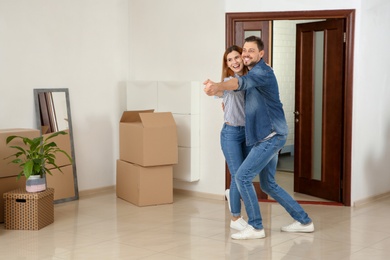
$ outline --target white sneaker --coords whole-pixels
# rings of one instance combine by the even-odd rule
[[[226,189],[225,191],[225,195],[228,203],[229,209],[230,213],[231,212],[230,199],[230,189]]]
[[[234,221],[232,219],[230,222],[230,228],[240,231],[244,230],[247,226],[248,224],[241,216],[240,218]]]
[[[247,225],[247,227],[243,230],[237,233],[231,235],[231,238],[234,239],[240,240],[255,239],[260,239],[265,237],[265,234],[264,229],[260,230],[255,230],[251,225]]]
[[[313,222],[312,222],[308,224],[301,224],[300,222],[296,221],[295,222],[287,226],[282,227],[281,230],[282,231],[286,232],[307,233],[314,232],[314,226]]]

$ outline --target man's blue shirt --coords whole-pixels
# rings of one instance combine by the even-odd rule
[[[247,145],[253,145],[263,140],[272,133],[276,132],[276,134],[284,135],[288,135],[288,129],[282,104],[280,100],[278,84],[273,69],[265,63],[262,58],[247,74],[238,78],[239,87],[236,91],[246,90],[245,100],[246,136],[246,141]]]

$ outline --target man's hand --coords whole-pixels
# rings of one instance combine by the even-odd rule
[[[208,79],[203,83],[205,85],[204,90],[204,91],[207,95],[212,96],[217,95],[218,91],[219,92],[218,88],[217,83],[214,82]]]

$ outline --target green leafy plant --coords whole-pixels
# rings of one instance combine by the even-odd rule
[[[19,179],[23,175],[28,179],[32,175],[40,175],[41,177],[46,173],[52,175],[51,171],[49,170],[47,166],[52,166],[62,172],[55,162],[56,158],[56,153],[63,153],[69,160],[72,164],[72,159],[66,151],[62,150],[58,147],[56,143],[50,140],[51,139],[59,135],[65,135],[68,133],[64,131],[61,131],[53,133],[45,138],[42,136],[31,139],[26,137],[20,136],[15,136],[15,135],[7,137],[6,142],[7,145],[15,139],[21,139],[26,146],[27,144],[27,149],[20,146],[14,146],[10,145],[11,148],[17,149],[17,152],[5,158],[6,159],[13,157],[15,158],[9,163],[18,164],[23,170],[18,174],[17,179]]]

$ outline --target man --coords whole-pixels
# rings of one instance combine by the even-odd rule
[[[248,74],[238,78],[234,78],[226,82],[216,83],[210,80],[206,80],[204,90],[206,94],[211,96],[222,90],[235,90],[239,91],[246,90],[245,101],[246,131],[246,144],[254,146],[236,173],[236,183],[246,208],[249,223],[245,229],[231,236],[234,239],[257,239],[265,237],[261,214],[257,196],[251,181],[259,174],[261,189],[281,204],[295,220],[293,224],[280,228],[285,232],[314,232],[314,224],[300,205],[284,190],[275,182],[275,176],[279,150],[285,145],[288,129],[279,94],[278,84],[273,69],[266,64],[262,58],[264,54],[264,45],[261,39],[255,36],[251,36],[245,39],[242,55],[245,64],[249,70]]]

